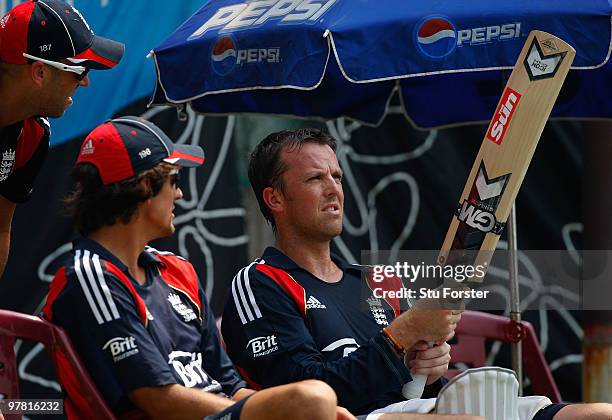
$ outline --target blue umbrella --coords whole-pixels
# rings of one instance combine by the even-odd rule
[[[206,4],[153,51],[159,79],[152,103],[189,104],[198,112],[214,114],[237,113],[270,113],[330,119],[345,116],[370,124],[378,124],[384,116],[392,97],[396,91],[408,118],[418,127],[427,128],[488,121],[493,113],[504,83],[529,32],[538,29],[554,34],[574,46],[578,55],[551,117],[612,118],[612,64],[609,59],[612,48],[612,4],[607,0],[576,1],[572,0],[530,1],[526,0],[470,1],[385,2],[368,0],[267,0],[242,3],[236,0],[213,0]]]

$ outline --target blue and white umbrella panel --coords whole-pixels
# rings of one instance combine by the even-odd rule
[[[408,118],[418,127],[428,128],[490,120],[506,80],[529,31],[537,29],[554,34],[574,46],[577,55],[563,91],[552,113],[552,117],[593,118],[612,118],[612,65],[609,60],[612,47],[612,4],[608,0],[498,1],[472,0],[468,1],[384,2],[369,0],[275,0],[241,3],[234,0],[216,0],[206,4],[153,51],[159,78],[152,103],[191,104],[195,110],[204,113],[266,113],[325,118],[349,117],[371,124],[380,123],[392,96],[397,90]]]

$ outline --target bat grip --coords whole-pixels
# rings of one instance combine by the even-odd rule
[[[425,387],[428,375],[420,374],[418,375],[413,375],[411,381],[404,384],[402,390],[402,394],[406,400],[421,398]],[[429,346],[432,347],[434,343],[432,342],[428,342]]]

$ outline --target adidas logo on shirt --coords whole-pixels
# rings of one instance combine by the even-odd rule
[[[326,309],[326,306],[319,301],[318,299],[313,296],[310,296],[307,301],[306,304],[306,309]]]

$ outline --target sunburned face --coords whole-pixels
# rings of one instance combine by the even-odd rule
[[[51,75],[49,80],[45,84],[42,89],[39,96],[40,104],[40,115],[50,117],[57,118],[62,116],[68,107],[72,105],[73,101],[72,96],[76,91],[78,87],[85,87],[89,85],[89,79],[87,75],[80,81],[75,73],[64,71],[48,66],[46,67]]]
[[[297,235],[309,240],[315,240],[328,241],[341,233],[342,227],[344,196],[341,182],[342,178],[342,172],[334,152],[329,146],[312,143],[306,143],[301,148],[282,152],[281,158],[287,169],[280,177],[285,187],[281,194],[282,209],[277,215],[277,225],[290,229]]]

